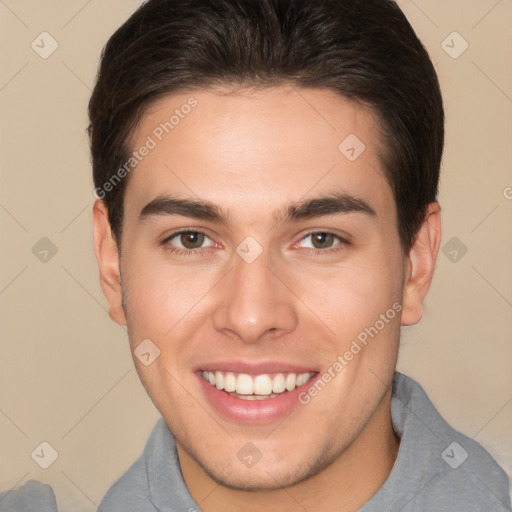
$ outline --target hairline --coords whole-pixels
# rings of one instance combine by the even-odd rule
[[[407,254],[411,247],[406,247],[401,235],[400,217],[398,213],[398,200],[391,174],[390,163],[394,160],[391,151],[384,149],[389,146],[386,142],[389,138],[385,124],[385,120],[375,105],[358,97],[351,97],[342,93],[334,87],[329,85],[319,86],[310,86],[300,84],[288,79],[284,80],[277,79],[273,81],[225,81],[213,80],[202,86],[198,84],[189,86],[183,85],[156,95],[145,104],[134,115],[123,144],[123,157],[125,161],[135,146],[135,141],[140,132],[141,126],[145,117],[149,114],[149,110],[158,103],[170,97],[197,92],[210,92],[221,95],[242,95],[246,96],[257,95],[273,89],[284,88],[288,86],[293,90],[297,88],[323,91],[331,94],[333,99],[337,98],[350,103],[358,108],[370,113],[375,120],[377,129],[375,153],[380,164],[385,178],[391,189],[397,213],[396,218],[398,232],[402,251]],[[121,253],[122,236],[124,217],[124,203],[127,189],[132,177],[128,175],[121,185],[118,232],[113,234]]]

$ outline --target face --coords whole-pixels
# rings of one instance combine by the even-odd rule
[[[130,175],[125,194],[119,287],[114,283],[107,293],[113,319],[127,324],[132,352],[145,340],[143,362],[133,357],[143,384],[177,440],[180,456],[196,462],[210,477],[232,488],[269,489],[298,482],[318,472],[347,451],[382,409],[389,409],[388,387],[395,369],[400,325],[410,308],[402,305],[411,267],[400,246],[395,202],[378,157],[383,148],[373,113],[326,90],[282,88],[252,93],[203,90],[167,96],[149,109],[138,128],[131,148],[151,147]],[[177,109],[181,114],[168,133],[161,127]]]

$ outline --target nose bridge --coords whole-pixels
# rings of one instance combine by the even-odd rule
[[[226,276],[214,314],[214,327],[220,331],[230,331],[237,334],[244,343],[255,343],[271,330],[277,334],[291,331],[296,327],[297,319],[292,299],[269,267],[270,263],[269,255],[263,251],[254,259],[244,259],[243,252],[234,255],[232,271]],[[239,251],[245,247],[241,244]]]

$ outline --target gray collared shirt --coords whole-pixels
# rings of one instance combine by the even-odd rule
[[[504,472],[482,446],[451,428],[439,414],[419,384],[410,378],[397,372],[394,377],[391,410],[393,427],[400,439],[399,452],[392,470],[384,484],[370,500],[361,508],[359,512],[511,512],[507,478]],[[175,440],[161,417],[151,434],[142,455],[132,466],[110,489],[100,504],[98,512],[200,512],[200,508],[191,497],[181,474]],[[0,496],[0,512],[38,511],[55,512],[57,508],[51,488],[30,482],[21,489]]]
[[[400,438],[399,453],[388,479],[375,495],[361,508],[360,512],[511,512],[506,475],[484,448],[474,441],[451,428],[439,414],[420,385],[410,378],[397,372],[394,378],[391,411],[394,430]],[[124,512],[128,511],[147,512],[192,512],[201,510],[190,495],[182,477],[179,465],[175,442],[164,421],[160,419],[152,433],[142,456],[132,467],[109,491],[100,505],[101,512]]]

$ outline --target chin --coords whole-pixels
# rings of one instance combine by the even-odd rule
[[[271,491],[289,487],[314,477],[332,463],[339,455],[326,447],[320,446],[318,455],[303,453],[300,460],[290,459],[287,453],[275,453],[270,456],[264,456],[251,467],[246,467],[238,458],[234,459],[228,458],[222,461],[203,461],[197,458],[193,453],[188,452],[196,462],[209,477],[219,485],[236,490],[250,492],[258,492]]]
[[[230,467],[227,472],[215,470],[211,471],[207,468],[203,466],[203,470],[218,484],[230,489],[248,492],[258,492],[273,491],[294,485],[309,478],[314,475],[298,472],[296,468],[292,472],[285,468],[278,470],[273,466],[269,464],[258,468],[245,469],[241,472],[236,468]]]

